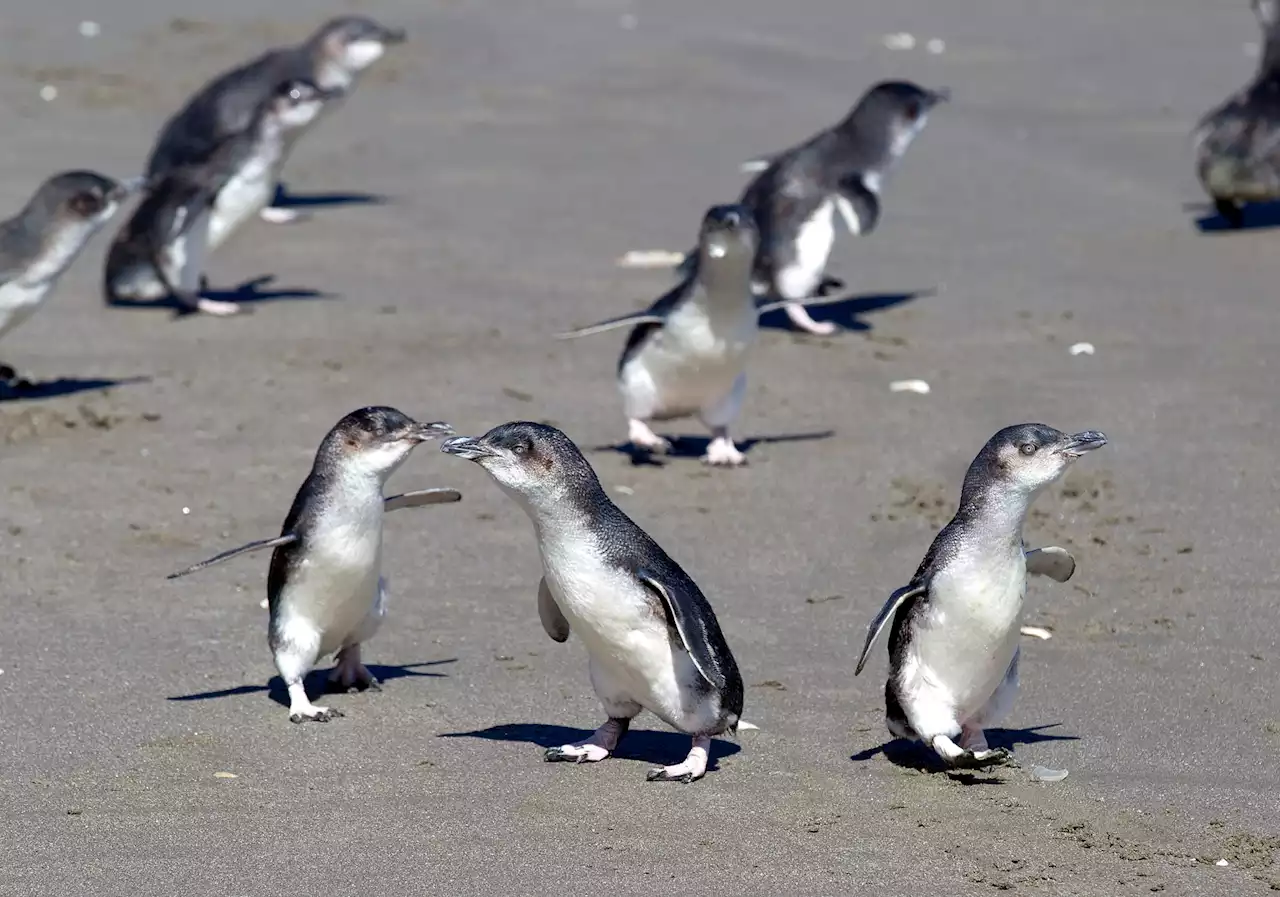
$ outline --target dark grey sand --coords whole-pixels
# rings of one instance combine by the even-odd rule
[[[97,295],[106,234],[87,251],[46,309],[0,346],[3,359],[47,379],[145,381],[0,406],[3,568],[0,579],[0,893],[125,895],[890,894],[1259,895],[1280,887],[1280,611],[1277,607],[1276,232],[1199,233],[1187,132],[1199,114],[1249,77],[1255,26],[1244,0],[848,3],[825,0],[386,2],[354,4],[413,35],[296,154],[286,178],[297,195],[385,194],[388,203],[316,206],[313,220],[290,228],[253,223],[213,262],[217,286],[276,275],[266,290],[328,294],[260,303],[255,314],[230,321],[105,308]],[[867,297],[833,340],[770,330],[761,343],[740,436],[755,440],[748,470],[706,472],[693,457],[642,469],[614,450],[588,452],[613,497],[684,564],[713,602],[747,679],[746,717],[761,729],[715,745],[716,768],[694,787],[645,783],[648,766],[682,758],[688,742],[644,716],[619,757],[589,768],[543,763],[541,747],[578,737],[601,721],[580,643],[552,644],[536,622],[538,562],[529,523],[478,469],[423,447],[391,487],[461,486],[462,504],[394,515],[386,527],[393,616],[366,653],[386,691],[330,699],[347,716],[327,725],[289,725],[265,643],[263,554],[172,584],[163,574],[245,540],[274,534],[326,428],[359,404],[386,403],[474,434],[513,417],[554,421],[589,450],[619,442],[626,432],[610,378],[621,334],[559,344],[550,335],[645,303],[670,282],[662,272],[617,269],[624,250],[688,246],[705,206],[737,195],[740,159],[782,147],[835,120],[869,83],[892,75],[954,90],[891,183],[879,232],[840,244],[832,267]],[[1025,644],[1021,701],[996,741],[1014,746],[1024,769],[960,779],[917,770],[910,751],[882,755],[883,646],[862,679],[851,674],[868,618],[910,574],[954,503],[964,466],[996,427],[1026,420],[1105,431],[1113,440],[1037,503],[1027,541],[1071,547],[1080,565],[1071,584],[1034,583],[1029,618],[1053,627],[1054,639]],[[159,124],[204,78],[268,45],[304,35],[330,8],[263,13],[261,3],[50,0],[0,12],[1,207],[15,210],[40,178],[65,166],[136,174]],[[1031,783],[1032,764],[1071,770],[1058,785]],[[890,393],[890,382],[925,378],[931,394]],[[914,51],[885,49],[884,34],[915,34]],[[937,295],[898,302],[873,298],[929,289]],[[101,21],[101,36],[81,38],[81,19]],[[666,430],[700,437],[693,421]]]

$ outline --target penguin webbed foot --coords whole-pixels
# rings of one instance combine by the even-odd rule
[[[946,759],[947,765],[953,769],[981,769],[1000,766],[1010,766],[1014,767],[1018,765],[1012,752],[1005,748],[996,748],[976,751],[966,750],[952,758]]]
[[[809,314],[804,306],[795,302],[791,302],[785,305],[785,310],[792,324],[800,330],[813,335],[826,336],[835,334],[838,329],[837,325],[830,321],[815,321]]]
[[[825,297],[837,292],[842,292],[846,289],[847,285],[843,279],[832,276],[824,276],[814,292],[814,296]]]
[[[689,784],[704,776],[707,768],[710,740],[708,736],[696,736],[689,754],[682,763],[653,769],[646,776],[646,781],[668,781]]]
[[[360,660],[359,645],[351,645],[340,650],[337,656],[335,665],[329,674],[326,686],[328,692],[349,693],[369,690],[377,692],[381,691],[381,684]]]
[[[727,467],[738,467],[746,465],[748,461],[747,456],[740,451],[729,437],[721,436],[712,439],[708,446],[706,453],[702,456],[701,461],[708,466]]]
[[[0,385],[12,391],[19,392],[35,388],[37,382],[8,365],[0,364]]]
[[[609,757],[610,751],[589,741],[547,748],[544,754],[545,762],[562,762],[585,763],[599,762]]]
[[[327,722],[333,719],[343,717],[343,713],[332,708],[313,705],[303,708],[290,708],[290,722],[297,724],[308,722]]]
[[[643,421],[632,419],[629,424],[629,441],[633,448],[642,453],[662,455],[668,454],[672,449],[671,441],[654,433],[650,427]]]
[[[295,209],[291,209],[278,206],[266,206],[260,210],[259,216],[262,221],[273,224],[287,224],[298,223],[310,217],[310,213],[302,212]]]

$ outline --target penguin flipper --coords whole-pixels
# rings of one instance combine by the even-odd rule
[[[297,534],[290,532],[274,538],[255,541],[231,550],[222,553],[177,572],[168,575],[165,579],[175,579],[198,571],[240,555],[257,551],[268,548],[273,548],[289,544],[297,540]]]
[[[925,595],[928,591],[926,586],[921,583],[916,583],[894,591],[881,610],[869,625],[866,640],[855,670],[855,676],[862,672],[874,643],[885,626],[893,617],[900,606],[909,599]]]
[[[435,504],[459,502],[463,496],[458,490],[447,488],[432,488],[395,495],[384,499],[384,513],[407,508],[412,508]]]
[[[538,608],[540,620],[545,631],[555,642],[564,643],[570,635],[570,625],[556,603],[543,576],[540,580],[538,590]]]
[[[647,310],[639,313],[635,313],[607,320],[592,325],[555,335],[557,339],[572,339],[604,332],[625,327],[647,324],[661,324],[665,322],[665,317]]]
[[[861,173],[841,179],[835,198],[835,204],[839,213],[851,235],[856,236],[869,233],[876,227],[880,216],[880,205],[878,194],[867,186]]]
[[[1027,572],[1032,575],[1046,576],[1060,583],[1066,583],[1075,572],[1076,564],[1074,557],[1066,549],[1055,546],[1043,547],[1045,548],[1033,549],[1025,552]]]
[[[720,664],[708,643],[707,635],[705,625],[691,595],[684,589],[670,587],[680,583],[663,583],[648,569],[641,567],[634,571],[641,584],[659,599],[665,611],[668,623],[675,631],[682,645],[704,680],[711,686],[719,691],[724,691],[727,685],[726,677],[722,673]]]

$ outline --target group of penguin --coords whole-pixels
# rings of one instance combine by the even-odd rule
[[[559,643],[575,632],[587,650],[591,683],[603,705],[606,721],[587,739],[546,750],[548,761],[599,762],[610,755],[642,709],[693,739],[684,761],[652,770],[649,779],[690,782],[705,775],[711,737],[745,730],[743,678],[708,600],[688,574],[607,496],[590,464],[566,433],[545,424],[511,421],[475,438],[458,436],[446,422],[420,423],[392,407],[366,407],[346,415],[325,436],[277,537],[249,543],[171,575],[178,578],[243,553],[273,548],[268,574],[269,648],[288,690],[291,721],[326,721],[342,714],[311,702],[303,678],[322,657],[337,655],[329,683],[340,690],[378,687],[360,653],[387,615],[387,583],[382,574],[382,517],[393,510],[460,501],[455,489],[431,489],[386,497],[384,484],[417,445],[440,438],[442,452],[480,465],[532,520],[543,565],[536,606],[544,631]],[[876,227],[885,179],[949,92],[894,80],[871,87],[842,121],[789,149],[742,164],[754,176],[736,203],[712,206],[703,217],[696,246],[677,262],[678,284],[646,309],[561,335],[574,337],[631,327],[616,373],[632,444],[639,453],[670,449],[651,423],[697,414],[712,433],[703,462],[722,467],[745,463],[729,432],[745,397],[745,365],[763,312],[782,307],[799,329],[822,335],[835,327],[812,320],[805,307],[838,300],[843,283],[826,272],[839,221],[855,236]],[[175,301],[182,311],[229,315],[239,306],[203,297],[206,255],[252,217],[283,223],[297,214],[273,205],[282,167],[297,139],[350,91],[359,75],[405,35],[361,16],[329,21],[301,45],[274,50],[210,82],[164,125],[143,177],[122,183],[92,172],[66,172],[47,181],[18,216],[0,225],[0,337],[32,313],[87,241],[134,192],[144,196],[108,252],[103,290],[109,303]],[[893,593],[870,625],[855,671],[861,673],[882,630],[889,628],[886,724],[892,735],[922,742],[949,768],[982,768],[1015,762],[1008,749],[989,747],[984,732],[1009,710],[1017,691],[1023,602],[1028,574],[1066,582],[1076,561],[1058,546],[1028,550],[1021,535],[1030,504],[1080,457],[1107,444],[1098,430],[1070,434],[1033,422],[1001,429],[980,449],[965,475],[956,515],[936,536],[911,580]],[[1225,218],[1239,226],[1245,202],[1280,198],[1280,156],[1266,126],[1280,106],[1280,46],[1276,0],[1250,0],[1266,37],[1260,70],[1250,86],[1202,120],[1195,133],[1200,179]],[[6,366],[0,380],[20,389],[26,381]]]

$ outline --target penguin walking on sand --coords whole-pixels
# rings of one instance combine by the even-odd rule
[[[814,321],[805,308],[819,298],[832,303],[844,297],[832,295],[845,287],[842,280],[826,276],[826,267],[836,236],[836,213],[853,236],[871,233],[880,219],[880,198],[886,179],[923,128],[932,109],[950,98],[946,89],[931,90],[909,82],[886,81],[868,90],[843,120],[798,145],[771,156],[755,158],[743,164],[743,170],[757,174],[741,195],[740,203],[751,209],[761,236],[753,270],[753,288],[758,295],[785,300],[783,306],[795,327],[816,335],[830,335],[837,329],[835,323]],[[689,252],[677,266],[681,276],[687,276],[698,260],[697,252]],[[628,254],[646,266],[649,253]]]
[[[267,587],[269,612],[268,641],[276,666],[288,690],[291,722],[324,721],[343,715],[332,708],[311,704],[302,680],[319,659],[337,652],[337,661],[328,681],[339,690],[377,688],[379,684],[361,661],[361,646],[376,633],[386,615],[387,583],[381,575],[383,514],[397,509],[460,501],[461,493],[451,489],[429,489],[384,498],[383,486],[418,444],[455,432],[447,423],[418,423],[392,407],[362,407],[343,417],[321,442],[311,471],[298,492],[284,522],[280,536],[250,543],[168,576],[171,580],[245,553],[272,548]]]
[[[325,22],[303,43],[271,50],[207,83],[163,126],[146,166],[149,178],[194,159],[202,159],[218,144],[249,127],[259,106],[286,82],[303,80],[315,84],[332,97],[323,112],[333,111],[341,98],[353,91],[361,74],[384,55],[389,47],[404,42],[406,33],[361,16],[341,16]],[[210,224],[210,248],[217,248],[241,223],[256,214],[269,223],[288,223],[300,217],[296,211],[269,205],[246,207],[243,200],[232,194],[218,198]],[[287,135],[284,150],[272,166],[269,199],[276,197],[279,174],[297,141],[318,121],[318,117]]]
[[[1207,194],[1213,199],[1217,211],[1234,229],[1244,226],[1244,203],[1280,200],[1280,0],[1252,0],[1252,7],[1262,32],[1262,49],[1256,74],[1249,84],[1202,118],[1193,132],[1198,177]]]
[[[1063,476],[1075,459],[1108,443],[1104,433],[1091,430],[1069,435],[1042,424],[1022,424],[1001,429],[988,441],[966,471],[958,512],[935,538],[910,583],[894,592],[871,624],[854,675],[860,674],[882,629],[889,623],[889,673],[885,687],[886,723],[892,736],[923,741],[951,768],[976,768],[1011,763],[1014,755],[1005,748],[989,749],[984,732],[1011,709],[1018,687],[1019,640],[1027,573],[1038,573],[1063,581],[1074,571],[1075,562],[1063,548],[1027,551],[1021,534],[1030,505],[1040,491]]]
[[[547,749],[546,761],[597,762],[612,754],[634,718],[645,708],[694,741],[684,762],[651,770],[647,779],[689,783],[705,775],[711,736],[737,733],[743,706],[743,681],[711,607],[690,576],[608,498],[589,463],[570,439],[556,428],[529,422],[511,422],[494,428],[480,438],[455,437],[442,442],[442,451],[479,464],[521,506],[533,522],[543,566],[537,599],[539,617],[548,636],[560,643],[576,632],[588,651],[590,680],[604,707],[608,720],[584,741]]]
[[[0,339],[27,320],[49,296],[58,281],[89,241],[114,215],[131,194],[143,186],[142,178],[123,183],[93,171],[68,171],[53,176],[44,181],[19,213],[0,223]],[[0,385],[18,387],[29,384],[12,366],[0,365]]]
[[[314,120],[333,93],[304,80],[285,81],[261,103],[250,126],[226,138],[201,159],[193,158],[153,176],[149,194],[117,235],[106,257],[103,288],[107,304],[138,304],[172,297],[184,311],[228,316],[242,310],[238,304],[203,297],[205,262],[213,247],[212,228],[220,203],[233,196],[243,217],[266,204],[275,188],[274,169],[284,151],[286,136]]]
[[[746,390],[746,362],[759,334],[759,315],[783,303],[758,301],[751,289],[751,270],[760,238],[751,211],[743,205],[721,205],[707,210],[701,224],[696,266],[684,280],[643,312],[618,317],[564,334],[560,338],[573,338],[633,326],[617,365],[617,380],[628,419],[630,444],[642,452],[665,453],[672,447],[669,441],[653,432],[649,423],[698,414],[713,434],[702,462],[717,466],[736,466],[746,463],[746,457],[735,445],[728,430],[740,414]]]

